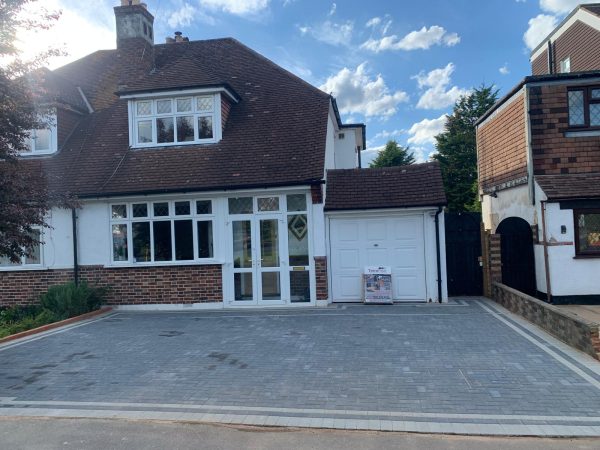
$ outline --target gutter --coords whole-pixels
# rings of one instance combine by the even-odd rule
[[[73,256],[74,278],[74,282],[77,287],[79,284],[79,273],[78,252],[78,248],[77,241],[78,243],[77,232],[77,216],[76,209],[74,208],[71,210],[72,214],[72,220],[73,242]]]
[[[435,215],[436,241],[436,251],[437,279],[438,301],[440,303],[442,303],[442,293],[441,260],[440,241],[439,216],[443,211],[443,207],[439,206],[437,211]]]

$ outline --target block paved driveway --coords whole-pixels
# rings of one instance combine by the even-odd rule
[[[600,364],[583,354],[571,350],[487,300],[453,300],[447,305],[407,305],[387,306],[341,305],[320,309],[241,311],[204,311],[173,313],[142,313],[122,312],[0,347],[0,415],[56,415],[82,417],[119,417],[184,419],[234,423],[423,431],[469,432],[483,434],[600,435]]]

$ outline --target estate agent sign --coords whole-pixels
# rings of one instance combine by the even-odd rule
[[[393,304],[391,268],[386,266],[367,266],[364,270],[363,278],[364,284],[363,288],[364,294],[364,302],[370,304]]]

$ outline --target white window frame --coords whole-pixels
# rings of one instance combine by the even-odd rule
[[[211,144],[219,142],[222,138],[221,111],[221,95],[219,92],[203,93],[202,92],[190,93],[182,92],[177,95],[166,95],[151,97],[145,97],[133,98],[128,101],[129,133],[129,143],[132,148],[143,148],[168,147],[188,145]],[[158,143],[157,129],[156,122],[157,118],[173,118],[174,134],[175,142]],[[194,140],[179,142],[177,140],[177,117],[192,116],[194,125]],[[199,135],[198,118],[209,115],[212,119],[213,133],[213,137],[208,139],[200,139]],[[138,122],[150,119],[152,128],[152,142],[144,143],[138,143]],[[212,111],[201,111],[197,109],[197,99],[203,97],[213,97],[213,107]],[[176,112],[177,99],[192,98],[192,111],[188,112]],[[137,102],[151,102],[151,115],[137,116]],[[158,114],[157,111],[157,102],[163,100],[171,100],[171,112]]]
[[[560,64],[560,73],[570,73],[571,71],[570,55],[560,61],[559,66]]]
[[[116,202],[109,204],[109,226],[110,266],[157,266],[207,264],[218,264],[217,256],[218,234],[216,228],[217,219],[216,202],[214,198],[183,198],[181,199],[165,200],[159,199],[150,201],[146,200],[122,202]],[[187,260],[176,260],[175,235],[175,220],[191,220],[193,235],[193,259]],[[172,259],[168,261],[155,261],[154,246],[154,230],[153,223],[159,221],[169,221],[171,226],[171,253]],[[133,233],[133,223],[150,223],[150,261],[134,262]],[[197,224],[199,222],[212,222],[212,233],[213,253],[211,258],[199,258]],[[126,261],[114,261],[114,249],[112,231],[113,225],[127,225],[127,237],[128,257]],[[196,214],[196,201],[212,201],[212,214]],[[190,202],[190,215],[175,215],[175,205],[179,202]],[[154,203],[167,203],[169,207],[169,214],[164,216],[154,216]],[[133,217],[133,204],[147,204],[147,217]],[[112,207],[119,205],[125,205],[127,218],[112,218]]]
[[[39,252],[39,263],[27,263],[27,256],[21,256],[21,261],[22,262],[8,265],[0,265],[0,272],[5,271],[35,270],[44,269],[44,250],[43,239],[44,233],[42,228],[38,227],[33,227],[33,231],[39,231],[40,235]]]
[[[43,120],[47,122],[49,126],[43,129],[50,131],[49,143],[50,147],[47,149],[40,150],[36,150],[35,145],[36,140],[35,137],[35,133],[39,130],[31,130],[30,135],[28,139],[29,151],[27,152],[21,152],[20,155],[25,157],[30,156],[55,154],[58,148],[57,137],[57,121],[56,112],[54,112],[44,119]]]

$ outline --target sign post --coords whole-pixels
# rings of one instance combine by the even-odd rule
[[[364,300],[365,304],[393,304],[391,268],[386,266],[368,266],[364,268],[363,279],[363,286]]]

